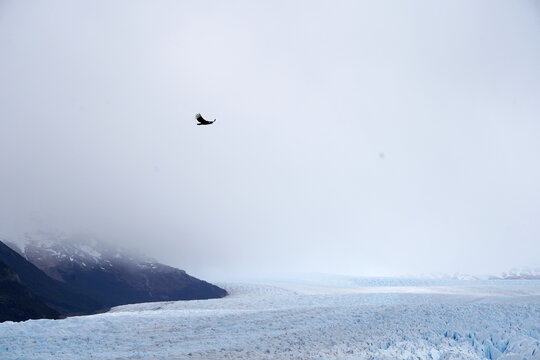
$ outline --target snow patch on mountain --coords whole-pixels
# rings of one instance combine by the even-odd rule
[[[55,232],[37,231],[30,233],[25,233],[24,236],[14,239],[5,239],[6,243],[28,260],[32,262],[44,271],[61,263],[67,261],[78,264],[84,267],[88,267],[97,266],[103,269],[110,267],[112,263],[122,261],[126,263],[133,263],[137,266],[145,268],[151,268],[153,264],[158,262],[156,260],[106,243],[93,236],[85,234],[68,234],[61,232]],[[53,274],[48,274],[54,277],[58,277]]]

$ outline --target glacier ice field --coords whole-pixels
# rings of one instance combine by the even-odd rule
[[[405,279],[329,277],[322,276],[294,281],[268,281],[219,283],[231,293],[224,299],[150,303],[120,306],[102,314],[72,317],[61,320],[32,320],[18,323],[8,322],[0,323],[0,359],[254,359],[492,359],[507,360],[540,359],[540,280],[409,280]]]

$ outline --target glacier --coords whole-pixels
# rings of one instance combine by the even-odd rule
[[[221,299],[148,303],[118,306],[103,314],[73,317],[61,320],[32,320],[18,323],[8,322],[0,324],[0,359],[347,359],[492,359],[507,360],[540,359],[540,280],[471,280],[332,277],[327,276],[284,280],[219,283],[231,294]]]

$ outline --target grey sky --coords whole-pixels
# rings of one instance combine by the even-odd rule
[[[149,255],[198,275],[221,276],[289,271],[311,271],[373,275],[437,272],[497,273],[513,267],[540,266],[540,7],[534,1],[278,1],[266,2],[240,1],[0,1],[0,232],[10,236],[39,226],[94,232],[104,239],[144,249]],[[194,113],[218,121],[207,127],[195,126]]]

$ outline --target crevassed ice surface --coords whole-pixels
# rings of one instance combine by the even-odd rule
[[[337,278],[328,277],[291,282],[221,283],[231,295],[222,299],[199,301],[149,303],[117,307],[104,314],[68,318],[63,320],[35,320],[19,323],[8,322],[0,324],[0,359],[348,359],[499,359],[503,360],[540,359],[540,281],[473,281]]]

